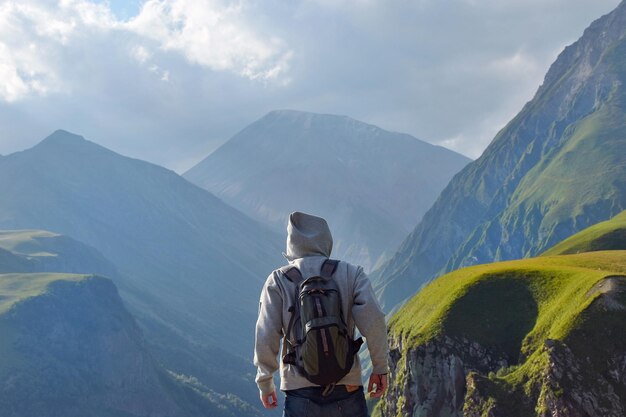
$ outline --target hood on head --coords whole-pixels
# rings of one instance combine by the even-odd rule
[[[286,246],[286,253],[283,254],[290,262],[296,259],[309,256],[321,256],[330,257],[333,243],[332,236],[328,225],[325,219],[304,213],[300,212],[295,212],[290,214],[287,229],[288,232]]]

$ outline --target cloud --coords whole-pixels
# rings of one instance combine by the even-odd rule
[[[247,26],[242,16],[242,5],[231,5],[209,0],[199,1],[178,0],[174,1],[150,0],[144,3],[139,14],[129,21],[119,21],[106,3],[97,4],[84,0],[62,0],[58,2],[23,0],[19,1],[6,1],[0,4],[0,75],[4,81],[0,89],[0,99],[11,102],[34,95],[44,96],[51,93],[71,90],[75,81],[64,78],[64,66],[69,63],[58,61],[70,55],[78,55],[95,37],[104,36],[111,39],[122,36],[134,43],[128,55],[152,71],[156,64],[150,62],[154,55],[149,48],[180,54],[189,62],[214,71],[229,71],[252,80],[275,80],[287,73],[291,52],[283,40],[274,36],[260,34]],[[167,81],[170,75],[168,70],[159,69],[160,79]]]
[[[175,51],[184,55],[188,61],[218,71],[233,71],[244,77],[251,79],[274,79],[286,72],[291,54],[285,42],[278,37],[264,36],[252,30],[242,18],[243,7],[241,3],[227,4],[210,0],[177,0],[173,1],[157,0],[148,0],[143,6],[139,15],[125,25],[130,30],[146,38],[157,42],[160,48],[167,51]]]

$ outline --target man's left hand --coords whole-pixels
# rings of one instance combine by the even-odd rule
[[[388,384],[387,379],[387,374],[372,374],[369,379],[368,392],[371,398],[381,398],[387,388]]]
[[[263,406],[267,409],[273,409],[277,407],[278,405],[276,393],[275,391],[274,391],[267,395],[263,395],[261,392],[261,400],[263,404]]]

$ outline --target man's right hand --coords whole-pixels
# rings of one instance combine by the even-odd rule
[[[264,407],[267,409],[273,409],[277,407],[278,405],[276,393],[275,391],[274,391],[269,394],[263,396],[262,392],[260,397]]]

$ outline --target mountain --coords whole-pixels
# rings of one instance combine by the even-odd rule
[[[260,289],[268,273],[282,262],[280,253],[284,246],[280,237],[171,171],[142,161],[124,157],[68,132],[57,131],[32,149],[5,156],[0,163],[0,229],[41,229],[63,234],[93,247],[114,264],[119,273],[114,279],[127,306],[138,322],[156,359],[169,371],[193,377],[220,394],[232,393],[257,405],[258,394],[252,382],[251,343]]]
[[[623,329],[626,324],[626,250],[600,251],[563,256],[543,257],[468,267],[443,276],[430,283],[392,317],[389,332],[391,354],[390,387],[374,416],[467,417],[617,417],[626,415],[626,379],[624,373],[626,338]]]
[[[205,391],[164,370],[151,355],[139,327],[125,308],[112,281],[97,276],[41,273],[0,274],[0,405],[3,417],[80,417],[88,415],[95,417],[140,417],[144,416],[193,417],[197,416],[236,417],[250,410],[211,391]]]
[[[251,217],[272,226],[277,232],[284,233],[288,213],[295,211],[303,211],[326,217],[334,236],[334,256],[359,264],[369,269],[390,256],[419,220],[454,174],[469,162],[468,158],[438,146],[431,145],[406,134],[395,133],[343,116],[284,110],[271,112],[244,129],[184,175],[188,180],[208,190]]]
[[[551,67],[535,96],[508,125],[501,130],[482,156],[456,175],[408,238],[403,243],[395,256],[374,274],[377,290],[387,310],[391,309],[435,276],[462,266],[537,255],[560,241],[593,224],[610,218],[626,208],[626,52],[626,2],[622,2],[614,11],[594,22],[577,42],[565,49]]]
[[[609,220],[590,227],[574,235],[551,248],[542,254],[544,256],[550,256],[572,254],[583,252],[610,250],[626,250],[626,210]]]

